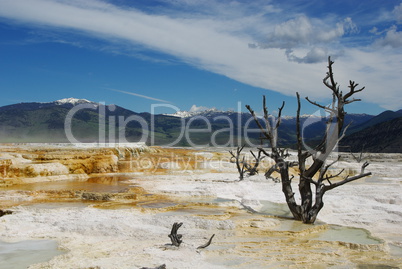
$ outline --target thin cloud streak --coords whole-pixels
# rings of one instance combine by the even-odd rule
[[[131,92],[124,91],[115,89],[109,89],[109,90],[122,93],[135,96],[151,100],[165,103],[173,103],[171,102],[166,100],[160,99],[155,98],[139,94]]]

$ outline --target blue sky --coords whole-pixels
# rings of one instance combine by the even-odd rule
[[[353,103],[346,109],[351,113],[377,114],[386,109],[396,110],[402,108],[402,0],[339,0],[335,1],[319,0],[257,0],[253,1],[199,0],[136,0],[0,0],[0,106],[22,102],[46,102],[72,97],[119,105],[137,112],[173,113],[175,109],[189,110],[192,106],[236,110],[248,103],[257,110],[261,108],[261,95],[266,94],[270,111],[275,111],[281,104],[282,100],[286,101],[285,115],[295,115],[295,92],[325,104],[330,101],[330,93],[321,83],[325,75],[328,55],[335,61],[334,70],[336,79],[345,92],[350,78],[366,88],[358,97],[364,102]],[[304,102],[303,113],[312,113],[317,109]],[[167,104],[154,110],[152,104]]]

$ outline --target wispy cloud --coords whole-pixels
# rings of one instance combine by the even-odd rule
[[[136,47],[136,52],[150,50],[165,54],[198,68],[219,74],[253,86],[269,89],[288,95],[293,95],[297,91],[320,100],[328,95],[321,82],[326,70],[324,61],[328,55],[336,55],[335,74],[341,85],[346,86],[350,78],[366,86],[365,100],[373,102],[390,109],[399,108],[402,101],[400,93],[402,67],[401,33],[396,26],[380,35],[372,34],[372,45],[348,47],[343,41],[344,37],[357,35],[359,28],[353,17],[333,14],[327,18],[313,17],[281,7],[281,2],[276,3],[268,1],[250,1],[244,2],[207,0],[206,2],[193,0],[161,1],[166,4],[157,10],[138,9],[129,7],[120,7],[109,2],[98,0],[0,0],[0,17],[9,21],[28,24],[32,27],[52,28],[61,31],[66,30],[101,39],[105,41],[121,42]],[[396,25],[401,22],[401,6],[395,6],[387,12],[387,17],[392,19]],[[167,101],[127,92],[119,91],[156,101]]]
[[[151,97],[144,95],[143,95],[136,93],[125,91],[114,89],[109,89],[109,90],[122,93],[135,96],[151,100],[159,102],[168,103],[172,103],[172,102],[165,100]]]

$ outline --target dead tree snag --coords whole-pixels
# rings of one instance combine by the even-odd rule
[[[286,161],[286,157],[283,149],[278,148],[277,143],[277,130],[281,122],[281,114],[285,103],[279,108],[279,114],[275,123],[271,123],[266,105],[265,96],[263,98],[264,119],[265,127],[261,124],[254,111],[247,105],[246,107],[250,112],[265,138],[269,141],[271,148],[270,152],[263,150],[263,153],[274,160],[276,168],[279,172],[282,184],[282,190],[285,196],[289,208],[295,219],[308,223],[314,223],[320,210],[321,210],[324,204],[323,199],[324,194],[330,190],[355,180],[371,175],[371,173],[364,171],[368,164],[367,162],[362,165],[360,174],[350,177],[348,176],[335,183],[331,182],[332,178],[339,177],[341,173],[334,175],[328,174],[329,168],[339,161],[337,160],[328,163],[328,158],[343,137],[348,126],[344,127],[344,118],[346,114],[344,107],[349,104],[361,100],[352,98],[355,94],[364,90],[364,87],[358,88],[358,84],[353,81],[349,81],[349,91],[345,94],[339,89],[339,85],[335,81],[332,68],[334,62],[328,57],[328,71],[323,80],[324,85],[329,88],[332,94],[332,104],[325,106],[306,98],[308,102],[317,107],[324,110],[328,113],[325,134],[321,142],[313,149],[306,150],[304,146],[303,139],[301,132],[300,109],[301,111],[300,97],[297,92],[297,100],[298,104],[296,121],[297,137],[297,149],[298,163]],[[297,204],[291,184],[293,178],[289,174],[289,167],[296,165],[299,167],[299,191],[301,198],[301,203]],[[312,157],[312,164],[307,166],[307,160]]]
[[[239,179],[242,180],[244,179],[244,173],[246,173],[246,171],[249,176],[252,176],[258,174],[258,167],[261,161],[266,156],[261,156],[261,152],[259,149],[257,157],[254,152],[250,150],[250,152],[254,159],[254,164],[249,164],[245,159],[245,155],[241,156],[241,151],[243,150],[244,146],[240,147],[237,147],[235,155],[232,150],[228,152],[232,155],[230,162],[235,163],[236,163],[236,166],[239,173]]]
[[[175,222],[172,227],[171,231],[172,232],[168,235],[171,240],[173,246],[179,247],[182,242],[181,237],[182,239],[182,235],[181,234],[177,234],[178,229],[183,225],[183,223],[179,223]]]

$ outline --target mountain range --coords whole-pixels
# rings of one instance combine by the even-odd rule
[[[166,115],[162,114],[138,113],[116,105],[106,105],[83,99],[67,98],[52,102],[44,103],[35,102],[14,104],[0,107],[0,142],[5,143],[32,142],[110,142],[133,142],[144,141],[151,145],[184,146],[235,146],[245,144],[251,146],[261,145],[264,141],[260,137],[260,133],[250,113],[240,113],[232,111],[221,111],[214,109],[195,112],[180,111],[174,114]],[[373,152],[402,152],[402,140],[399,136],[402,132],[402,110],[397,111],[386,111],[378,115],[356,114],[347,114],[345,118],[346,124],[351,123],[341,144],[341,148],[358,152],[362,150]],[[303,139],[307,144],[312,143],[320,139],[324,133],[326,119],[320,116],[302,115],[301,122]],[[296,140],[296,117],[282,117],[282,121],[278,131],[278,142],[280,146],[294,147]]]

